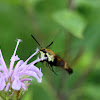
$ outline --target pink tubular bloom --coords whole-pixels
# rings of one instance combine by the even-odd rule
[[[1,50],[0,51],[0,91],[4,90],[4,91],[8,92],[6,91],[13,90],[18,90],[23,89],[21,90],[26,90],[29,83],[28,82],[28,81],[32,81],[32,78],[31,80],[30,76],[36,78],[38,82],[42,82],[42,78],[43,74],[42,75],[41,69],[38,68],[34,65],[38,62],[44,59],[48,59],[46,57],[42,59],[40,58],[38,58],[34,61],[29,64],[27,64],[29,60],[39,52],[39,49],[37,49],[35,53],[30,56],[25,62],[18,57],[18,55],[16,55],[16,53],[18,46],[21,41],[19,38],[17,41],[17,44],[13,54],[10,60],[10,65],[8,70],[7,67],[3,58]],[[14,64],[17,60],[18,61],[16,65],[15,66],[14,68]]]

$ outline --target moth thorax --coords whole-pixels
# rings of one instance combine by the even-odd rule
[[[45,57],[45,53],[41,51],[40,50],[40,55],[41,53],[40,57],[43,58]]]
[[[46,54],[48,58],[49,63],[50,62],[54,62],[54,55],[49,55],[51,54],[47,53]]]
[[[41,51],[40,52],[41,56],[40,54],[41,58],[47,57],[49,62],[54,62],[54,55],[50,55],[49,53],[45,53]]]

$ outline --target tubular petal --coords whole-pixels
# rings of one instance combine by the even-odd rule
[[[39,68],[35,67],[37,66],[31,65],[30,65],[28,69],[29,71],[33,71],[37,73],[39,77],[42,77],[43,75],[40,68],[40,71]]]
[[[21,83],[18,77],[16,78],[15,79],[12,84],[12,88],[15,90],[20,90],[21,86]]]
[[[15,67],[14,72],[14,73],[18,71],[20,68],[19,67],[23,64],[23,60],[22,60],[18,61],[18,62]]]
[[[34,56],[39,52],[39,49],[37,49],[36,52],[31,55],[25,62],[26,63]]]
[[[28,81],[32,81],[32,79],[28,78],[24,78],[26,79],[22,79],[21,82]]]
[[[23,90],[26,90],[26,88],[24,83],[21,83],[21,86]]]
[[[9,90],[10,84],[9,82],[6,86],[5,91],[7,92]]]
[[[38,82],[41,82],[42,80],[42,78],[38,76],[38,74],[34,72],[30,71],[28,71],[24,74],[31,76],[32,76],[37,79]]]
[[[11,60],[10,65],[10,69],[9,67],[10,72],[10,76],[11,75],[14,64],[15,61],[20,59],[17,57],[19,56],[15,56],[16,54],[17,49],[19,44],[21,41],[22,40],[18,39],[16,47],[12,56],[10,62]]]
[[[3,58],[1,50],[0,51],[0,63],[3,67],[5,71],[5,73],[8,73],[8,70],[5,62]]]
[[[30,62],[30,66],[31,64],[35,64],[40,61],[43,60],[47,59],[47,57],[43,57],[45,58],[38,58],[34,61],[31,63]]]
[[[0,79],[0,91],[2,91],[6,85],[5,82],[5,80],[2,76]]]

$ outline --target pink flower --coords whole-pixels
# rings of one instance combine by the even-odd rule
[[[39,83],[42,82],[42,77],[43,75],[40,68],[40,71],[39,68],[36,67],[35,64],[40,61],[44,59],[48,59],[46,57],[42,59],[38,58],[34,61],[29,64],[28,63],[29,60],[39,52],[39,49],[37,49],[35,53],[30,56],[25,62],[18,57],[18,55],[16,55],[16,53],[18,46],[21,41],[22,40],[18,39],[16,47],[12,56],[10,60],[10,64],[9,69],[8,69],[6,64],[3,58],[1,50],[0,51],[0,91],[4,90],[5,91],[7,92],[9,89],[9,91],[16,90],[26,90],[28,87],[30,83],[27,82],[31,81],[33,80],[29,77],[31,76],[35,78],[36,78]],[[14,64],[17,60],[17,63],[14,68]]]

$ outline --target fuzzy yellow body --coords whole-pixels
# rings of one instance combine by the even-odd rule
[[[55,55],[55,54],[52,50],[48,49],[44,49],[44,48],[40,50],[41,58],[47,57],[49,59],[45,62],[47,62],[52,66],[58,66],[63,68],[68,71],[69,75],[70,74],[73,72],[71,68],[69,67],[67,62],[63,60],[59,57]]]
[[[53,62],[54,62],[54,58],[55,54],[52,50],[49,49],[42,49],[40,50],[41,58],[44,58],[46,55],[48,58],[49,63],[50,61]],[[43,51],[44,50],[47,52],[45,54]]]

